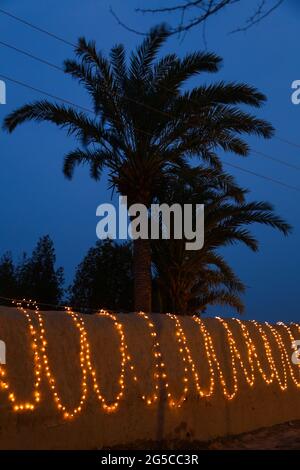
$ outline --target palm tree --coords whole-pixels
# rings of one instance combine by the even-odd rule
[[[78,139],[79,146],[66,155],[64,161],[64,175],[71,179],[76,165],[85,164],[90,165],[91,177],[98,180],[104,167],[108,170],[110,183],[120,194],[128,197],[129,204],[141,203],[149,207],[158,189],[167,180],[170,170],[179,166],[189,158],[197,156],[216,168],[221,166],[215,150],[221,149],[243,156],[248,154],[249,148],[242,138],[242,134],[253,134],[268,139],[274,131],[269,124],[239,109],[238,104],[260,107],[265,100],[264,96],[252,87],[242,84],[220,82],[214,85],[196,87],[189,91],[181,90],[187,80],[204,72],[218,72],[222,60],[214,54],[205,52],[193,52],[180,59],[176,54],[168,54],[159,58],[158,53],[170,34],[166,26],[162,25],[153,29],[127,60],[124,45],[117,45],[112,48],[108,58],[96,49],[95,43],[80,38],[76,50],[76,60],[66,60],[65,71],[81,83],[90,95],[93,105],[92,114],[71,107],[42,100],[30,103],[11,113],[5,120],[4,126],[10,133],[20,124],[26,121],[50,121]],[[151,259],[149,240],[137,239],[134,245],[135,310],[151,311]]]
[[[265,202],[246,202],[247,191],[237,187],[231,177],[216,170],[201,168],[186,168],[174,173],[173,176],[159,194],[159,199],[171,205],[175,202],[181,204],[205,204],[205,241],[203,249],[192,251],[185,250],[186,239],[157,240],[152,242],[153,258],[162,311],[170,311],[181,314],[191,314],[204,312],[208,305],[228,305],[234,308],[239,314],[245,309],[240,295],[245,291],[245,287],[219,252],[220,248],[238,243],[242,243],[255,252],[259,249],[258,241],[246,227],[256,223],[262,224],[277,229],[287,236],[292,228],[283,220],[275,214],[272,206]]]

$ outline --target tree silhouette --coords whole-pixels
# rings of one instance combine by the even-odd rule
[[[73,283],[69,290],[70,294],[70,303],[84,311],[89,312],[93,309],[104,308],[116,311],[133,311],[133,272],[132,249],[131,244],[126,243],[121,245],[114,243],[110,240],[98,241],[95,246],[90,249],[87,254],[77,268]]]
[[[61,300],[63,292],[63,268],[55,269],[56,256],[53,243],[48,235],[40,238],[30,258],[24,256],[23,260],[17,269],[18,293],[18,297],[35,300],[44,308],[57,306]]]
[[[94,116],[67,106],[46,101],[39,101],[28,104],[11,113],[5,120],[4,126],[10,133],[20,124],[30,120],[39,122],[48,121],[64,129],[78,140],[80,146],[66,155],[64,163],[64,174],[71,179],[76,165],[89,163],[92,177],[98,181],[104,167],[108,169],[110,185],[122,195],[128,196],[128,204],[141,203],[149,207],[159,189],[168,179],[171,170],[185,165],[187,160],[196,156],[212,166],[220,168],[221,162],[216,153],[219,148],[243,156],[249,155],[249,148],[242,135],[253,134],[267,139],[274,133],[271,125],[240,109],[239,104],[259,108],[266,98],[254,88],[245,84],[219,82],[213,85],[204,85],[183,91],[183,87],[188,80],[205,72],[218,72],[222,60],[213,53],[193,52],[180,59],[176,54],[168,54],[159,58],[160,49],[170,35],[170,31],[162,24],[152,30],[126,61],[125,46],[119,45],[112,48],[108,59],[101,52],[97,52],[95,43],[80,39],[76,51],[78,60],[65,61],[65,70],[85,87],[92,99]],[[134,243],[134,258],[135,310],[151,311],[151,254],[149,240],[137,239]]]
[[[178,1],[174,0],[171,4],[161,6],[157,8],[135,8],[137,13],[157,15],[162,14],[167,14],[177,17],[178,21],[176,25],[170,28],[171,34],[178,34],[185,33],[202,25],[205,25],[208,20],[215,15],[221,13],[242,3],[245,4],[247,0],[194,0]],[[266,18],[278,9],[283,4],[284,0],[259,0],[249,16],[241,26],[236,28],[233,32],[246,31]],[[119,24],[128,30],[137,34],[143,35],[146,34],[133,28],[125,24],[111,8],[111,12]]]
[[[258,241],[251,232],[249,227],[256,223],[267,226],[280,231],[285,235],[290,234],[291,226],[275,214],[272,206],[265,202],[247,202],[246,197],[247,191],[237,187],[231,177],[212,170],[200,168],[186,168],[173,178],[164,189],[160,199],[170,204],[176,203],[187,204],[205,204],[204,247],[200,250],[188,251],[185,247],[186,239],[157,240],[152,242],[157,285],[162,309],[184,314],[192,314],[204,312],[208,305],[229,305],[239,313],[243,313],[244,307],[241,296],[246,288],[236,275],[220,251],[223,247],[240,243],[254,251],[258,251],[259,245]]]
[[[16,297],[17,289],[17,282],[16,273],[11,253],[7,252],[0,259],[0,296],[10,299]]]

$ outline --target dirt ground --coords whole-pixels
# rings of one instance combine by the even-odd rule
[[[189,441],[171,441],[158,443],[154,442],[137,441],[132,447],[118,447],[113,450],[139,450],[190,450],[300,450],[300,420],[277,425],[252,432],[230,437],[217,439],[209,442]]]
[[[207,444],[206,448],[213,450],[235,450],[252,450],[258,449],[273,450],[290,450],[288,449],[296,450],[300,450],[300,421],[296,421],[274,426],[269,428],[265,428],[254,432],[248,433],[234,437],[217,440]]]

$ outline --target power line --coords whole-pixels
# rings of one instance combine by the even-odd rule
[[[43,59],[33,54],[16,47],[2,41],[0,41],[0,45],[11,49],[21,54],[31,58],[35,60],[51,67],[64,73],[66,71],[61,67],[57,65]],[[149,109],[149,110],[157,112],[165,116],[173,118],[171,114],[160,110],[144,103],[142,103],[130,97],[119,94],[115,92],[114,95],[135,103]],[[147,132],[140,129],[136,128],[135,129],[145,133]],[[93,111],[83,108],[87,111],[94,113]],[[42,92],[43,91],[32,88],[36,91]],[[64,99],[56,98],[62,101]],[[48,96],[52,96],[49,93]],[[74,106],[78,106],[73,103]],[[119,123],[122,121],[118,121]],[[148,133],[148,135],[152,135]]]
[[[300,171],[300,166],[295,165],[285,161],[269,155],[263,152],[255,150],[252,149],[251,152],[256,154],[262,156],[262,157],[278,163],[286,166],[292,169],[294,169]]]
[[[37,31],[47,35],[72,47],[76,47],[74,44],[67,40],[59,36],[31,23],[30,22],[11,13],[1,8],[0,13],[9,17]]]
[[[60,101],[66,104],[68,104],[87,112],[95,114],[94,113],[94,112],[88,108],[85,107],[74,103],[73,102],[50,93],[40,89],[32,86],[16,79],[14,79],[6,75],[0,73],[0,77],[6,80],[23,87],[47,96],[53,99],[55,99]]]
[[[14,83],[62,102],[76,107],[90,113],[95,114],[92,110],[42,90],[15,79],[9,77],[2,74],[1,77]],[[66,40],[30,23],[29,22],[7,12],[0,8],[0,12],[37,30],[38,31],[46,34],[73,47],[77,47],[75,45]],[[58,70],[64,72],[64,69],[52,63],[30,53],[21,49],[1,41],[0,40],[0,45],[7,47],[16,51],[33,59]],[[300,188],[298,188],[277,180],[232,164],[224,163],[224,164],[272,182],[293,190],[300,191]],[[297,170],[300,170],[300,167],[255,150],[253,152],[266,158]],[[171,117],[175,117],[170,114],[126,96],[118,95],[122,97],[161,114]],[[299,145],[278,137],[277,139],[294,146],[300,147]],[[141,129],[136,128],[134,129],[137,130],[151,137],[153,135]],[[164,87],[168,92],[175,93],[166,87]],[[122,121],[114,121],[120,123]]]
[[[35,25],[28,21],[7,11],[2,8],[0,8],[0,14],[6,15],[7,16],[35,30],[51,37],[65,44],[74,48],[78,47],[73,43],[62,37],[50,32],[47,30]],[[295,147],[300,148],[300,144],[291,141],[280,137],[274,136],[274,138],[282,142],[292,146]],[[47,61],[43,61],[43,59],[39,59],[36,57],[31,56],[37,60],[41,60],[45,63]],[[174,92],[166,87],[163,87],[167,90],[172,93]],[[59,68],[59,67],[53,64],[51,64],[52,67]]]
[[[94,112],[90,109],[74,103],[70,101],[55,95],[51,94],[40,89],[32,86],[25,83],[2,74],[0,74],[0,77],[11,82],[39,93],[73,106],[81,109],[87,112],[94,114]],[[227,162],[223,162],[223,164],[238,169],[242,171],[264,179],[289,189],[295,190],[300,192],[300,188],[289,185],[285,183],[255,172],[243,168],[236,165],[231,164]],[[134,130],[138,130],[152,137],[152,134],[137,128]],[[119,123],[122,121],[118,121]]]
[[[0,45],[15,51],[21,54],[31,58],[44,64],[51,67],[63,72],[64,72],[64,69],[61,67],[50,62],[21,49],[14,46],[5,42],[1,41],[0,40]]]
[[[8,48],[13,50],[21,54],[31,58],[35,60],[51,67],[64,73],[66,73],[64,69],[61,67],[31,53],[11,45],[2,41],[0,41],[0,45],[1,45]],[[123,95],[120,94],[115,92],[114,95],[122,98],[128,101],[130,101],[142,106],[152,111],[158,112],[159,113],[165,116],[173,118],[171,114],[153,107],[152,106],[138,101],[133,98]]]
[[[3,74],[0,74],[0,78],[2,78],[13,83],[23,87],[39,93],[49,97],[60,101],[64,103],[75,107],[92,114],[96,116],[95,112],[92,110],[68,100],[52,94],[41,89],[34,87],[19,80],[15,79]],[[134,127],[133,129],[142,133],[152,138],[153,136],[151,133],[141,129]],[[122,125],[122,121],[116,120],[109,118],[114,122]]]
[[[1,13],[19,22],[36,30],[37,31],[47,35],[71,47],[76,48],[77,46],[66,39],[61,37],[42,28],[36,25],[35,25],[28,21],[7,11],[0,7],[0,13]],[[42,59],[38,57],[9,45],[2,42],[1,44],[11,48],[34,59],[44,63],[59,70],[64,70],[56,65]],[[274,138],[282,142],[295,147],[300,148],[300,144],[295,143],[286,139],[275,136]],[[168,91],[173,93],[174,92],[166,87],[163,87]]]
[[[223,164],[224,165],[229,166],[231,167],[239,170],[257,177],[270,181],[278,185],[280,185],[289,189],[291,189],[295,191],[300,192],[300,187],[296,187],[283,182],[272,178],[261,174],[256,172],[250,171],[252,170],[245,169],[237,165],[226,162],[222,162]]]
[[[0,41],[0,45],[11,49],[17,52],[33,59],[44,64],[64,73],[66,71],[61,67],[33,54],[29,52],[16,47],[2,41]],[[115,95],[127,100],[133,102],[146,108],[150,110],[161,114],[168,117],[174,118],[174,116],[169,113],[162,111],[147,104],[141,102],[132,98],[116,93]],[[265,158],[283,165],[296,170],[300,171],[300,167],[269,155],[257,150],[252,150],[252,152]],[[87,110],[91,112],[91,110]]]
[[[300,148],[300,144],[292,142],[292,141],[276,136],[275,137],[276,139],[284,143],[297,148]]]

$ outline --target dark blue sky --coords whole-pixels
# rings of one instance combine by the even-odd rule
[[[67,282],[71,280],[76,266],[87,250],[96,240],[96,208],[100,203],[111,201],[105,178],[98,184],[90,180],[87,169],[78,169],[71,183],[62,176],[62,159],[64,154],[75,147],[75,142],[50,124],[29,123],[21,127],[12,135],[0,134],[1,169],[0,174],[1,211],[0,254],[10,249],[17,258],[24,250],[30,252],[41,235],[50,234],[56,245],[58,264],[65,266]],[[207,25],[207,48],[223,57],[224,63],[220,74],[201,76],[201,81],[210,82],[220,80],[240,81],[254,85],[268,96],[268,104],[257,114],[271,121],[277,131],[277,136],[299,144],[300,106],[293,106],[290,99],[292,81],[300,78],[299,49],[300,6],[298,1],[286,0],[286,4],[264,22],[245,33],[228,35],[229,31],[240,25],[248,14],[251,1],[243,1],[241,6],[233,8],[211,20]],[[249,287],[246,297],[247,312],[245,318],[299,320],[299,256],[300,232],[299,211],[300,193],[236,170],[231,170],[241,184],[251,189],[253,199],[271,201],[276,207],[278,213],[286,218],[294,227],[293,235],[286,239],[270,229],[258,227],[254,230],[261,242],[260,254],[254,254],[242,246],[226,249],[225,254],[243,280]],[[121,42],[131,49],[141,38],[119,27],[109,12],[110,4],[124,21],[138,29],[146,30],[155,23],[155,17],[134,14],[134,7],[166,4],[162,1],[83,0],[0,0],[0,7],[73,42],[81,35],[96,40],[99,48],[106,52],[114,43]],[[76,83],[62,73],[0,46],[1,73],[79,104],[90,107],[88,98]],[[65,58],[72,57],[72,49],[64,44],[28,28],[0,14],[0,40],[9,43],[60,65]],[[299,172],[262,158],[254,154],[246,160],[228,154],[224,158],[234,164],[299,187]],[[250,140],[253,148],[300,167],[300,148],[286,144],[275,138],[270,141]],[[8,112],[29,101],[43,97],[37,93],[7,82],[7,106],[0,106],[1,121]],[[182,43],[173,37],[164,51],[174,50],[181,55],[190,50],[204,48],[202,30],[193,30]]]

